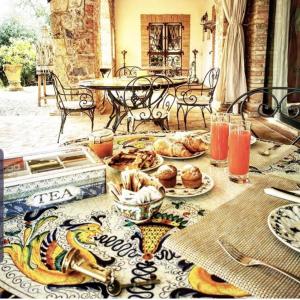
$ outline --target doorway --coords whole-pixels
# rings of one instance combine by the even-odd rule
[[[265,86],[270,86],[300,88],[300,0],[270,0],[269,26],[268,31],[268,41],[267,52],[266,69]],[[298,93],[289,96],[282,106],[281,112],[276,116],[282,121],[300,129],[300,116],[293,118],[288,117],[288,115],[295,115],[295,110],[299,109],[300,103],[300,94]],[[271,97],[265,96],[264,103],[271,106],[272,101]],[[279,99],[282,99],[286,93],[274,92],[275,96]]]

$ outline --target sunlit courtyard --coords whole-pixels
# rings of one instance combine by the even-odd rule
[[[300,0],[1,0],[0,17],[0,298],[74,299],[117,298],[125,299],[222,298],[286,299],[299,298],[300,208],[300,50]]]

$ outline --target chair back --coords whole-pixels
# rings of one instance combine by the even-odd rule
[[[261,100],[261,103],[257,106],[256,111],[257,115],[267,118],[272,118],[279,114],[279,119],[287,122],[294,127],[300,129],[300,88],[278,87],[262,87],[255,89],[251,90],[245,93],[240,96],[233,102],[231,104],[227,110],[228,114],[232,112],[234,106],[238,105],[238,113],[244,120],[247,104],[251,98],[256,100]],[[295,103],[288,103],[288,100],[290,97],[294,99],[299,99],[299,102]],[[264,99],[268,99],[267,103],[262,100]],[[294,144],[299,138],[294,141]]]
[[[171,79],[164,75],[148,75],[134,78],[128,84],[124,90],[123,95],[120,96],[121,104],[125,109],[128,112],[132,111],[136,109],[142,108],[146,109],[149,119],[158,119],[163,115],[157,111],[161,110],[165,112],[169,112],[174,102],[175,96],[175,92],[172,92],[173,87],[173,83]]]
[[[124,77],[122,76],[131,77],[129,76],[136,77],[137,75],[137,71],[143,70],[140,68],[142,67],[134,66],[123,66],[116,71],[115,76],[118,77]]]
[[[206,74],[203,80],[202,85],[208,87],[214,91],[216,87],[219,77],[220,69],[218,68],[211,68]]]
[[[64,102],[65,101],[67,101],[67,97],[65,93],[65,89],[63,85],[56,74],[52,72],[50,74],[50,78],[53,86],[56,98],[58,108],[61,109],[65,109]]]
[[[211,104],[216,86],[218,81],[220,72],[219,68],[211,68],[206,74],[202,82],[197,84],[193,84],[192,82],[189,82],[180,86],[176,90],[176,97],[181,99],[182,103],[189,105],[203,105],[201,100],[203,96],[208,97],[208,104]]]

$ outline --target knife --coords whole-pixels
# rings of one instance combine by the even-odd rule
[[[300,194],[295,193],[293,192],[278,188],[274,187],[270,187],[278,191],[288,194],[293,196],[298,197],[300,198]]]

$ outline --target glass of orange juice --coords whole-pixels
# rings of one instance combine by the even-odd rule
[[[229,130],[229,142],[228,140],[229,148],[228,160],[229,178],[230,180],[237,183],[245,183],[249,182],[249,175],[248,177],[249,170],[250,150],[251,128],[251,122],[247,121],[234,121],[230,123]]]
[[[211,161],[210,159],[211,164],[217,167],[223,167],[227,166],[228,147],[228,143],[229,127],[230,114],[224,113],[213,113],[211,116],[210,144],[210,149]]]
[[[94,131],[89,137],[89,146],[93,151],[99,158],[103,158],[108,156],[112,156],[113,150],[113,133],[111,130],[107,129],[103,129],[103,130]]]

